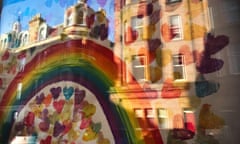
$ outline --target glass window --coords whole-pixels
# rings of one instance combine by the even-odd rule
[[[170,16],[169,21],[170,25],[170,29],[171,39],[174,40],[181,40],[183,37],[182,24],[181,17],[178,15],[172,15],[174,16]]]
[[[137,55],[134,55],[132,58],[132,70],[133,76],[134,76],[136,80],[141,81],[145,81],[146,79],[146,56],[140,55],[141,56]]]
[[[185,79],[185,73],[184,60],[184,56],[180,54],[176,55],[174,55],[173,58],[173,72],[174,80],[178,80]]]
[[[158,114],[159,128],[164,129],[169,128],[168,125],[168,113],[167,109],[163,108],[159,108],[158,110]]]
[[[193,132],[195,132],[196,128],[195,117],[194,112],[190,110],[184,110],[184,119],[185,127],[189,130]]]
[[[143,21],[140,17],[139,19],[136,15],[136,17],[132,17],[131,21],[131,25],[133,29],[132,36],[133,38],[135,35],[136,39],[137,40],[142,40],[143,34]],[[134,33],[135,32],[137,33]]]

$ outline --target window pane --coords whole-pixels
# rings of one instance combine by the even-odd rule
[[[178,15],[173,15],[175,16],[170,16],[170,21],[169,19],[170,23],[170,30],[171,38],[175,40],[177,39],[181,39],[182,37],[182,30],[181,17]]]
[[[133,56],[132,65],[132,72],[136,80],[145,80],[145,71],[146,57],[144,56]]]

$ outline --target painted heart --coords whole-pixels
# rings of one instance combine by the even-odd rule
[[[65,134],[69,132],[72,128],[72,122],[69,120],[65,120],[64,122],[63,120],[63,124],[65,127],[63,134]]]
[[[192,139],[194,137],[195,133],[189,130],[185,129],[174,129],[172,130],[173,134],[173,137],[176,139],[185,140]]]
[[[191,51],[189,46],[187,45],[182,45],[179,50],[179,53],[183,55],[184,55],[184,62],[187,66],[188,65],[194,62],[193,55],[193,53]]]
[[[167,79],[164,83],[163,85],[162,92],[161,94],[162,98],[177,98],[181,96],[181,89],[173,85],[173,81],[171,79]]]
[[[51,88],[50,91],[52,95],[53,98],[56,99],[58,98],[62,90],[61,91],[61,87],[56,87],[58,88]]]
[[[47,118],[45,118],[45,120],[39,123],[39,129],[44,132],[47,132],[49,130],[50,124],[50,120]]]
[[[24,118],[24,126],[25,124],[28,128],[29,127],[33,126],[35,118],[35,114],[32,112],[28,112],[27,116]]]
[[[47,108],[50,104],[52,100],[52,96],[53,95],[49,94],[44,98],[43,103],[43,105],[44,103]]]
[[[40,144],[51,144],[52,137],[51,136],[47,136],[45,139],[41,139]]]
[[[60,101],[55,101],[53,102],[53,106],[57,112],[57,113],[61,113],[64,105],[65,103],[65,101],[63,100],[58,100]]]
[[[104,137],[104,136],[102,132],[99,132],[98,134],[98,138],[97,143],[100,144],[110,144],[110,143],[109,139],[105,138]]]
[[[82,110],[84,114],[85,117],[89,117],[93,115],[94,113],[95,115],[96,110],[96,106],[92,104],[90,104],[86,105],[84,108],[83,106],[83,110]]]
[[[77,88],[75,88],[75,98],[74,96],[75,100],[74,98],[75,105],[77,105],[81,103],[84,99],[86,95],[86,94],[85,90],[80,90]]]
[[[97,0],[98,4],[102,7],[104,7],[107,1],[108,0]]]
[[[56,111],[54,112],[52,113],[54,114],[49,115],[49,119],[51,124],[54,124],[58,119],[59,121],[59,115]]]
[[[205,42],[205,53],[203,54],[207,55],[211,55],[216,53],[222,49],[229,44],[229,38],[227,36],[221,35],[215,37],[213,34],[209,33],[208,32]]]
[[[41,113],[41,119],[43,120],[48,117],[48,109],[45,108]]]
[[[91,15],[86,17],[86,21],[88,28],[91,28],[92,24],[93,26],[95,16],[96,15],[92,14]]]
[[[10,56],[9,52],[7,51],[9,50],[6,50],[1,58],[2,61],[7,60],[8,60],[8,59]]]
[[[20,53],[17,57],[18,59],[22,59],[26,57],[26,51],[24,51]]]
[[[104,24],[101,24],[100,27],[100,38],[102,41],[106,39],[107,39],[108,35],[108,26]]]
[[[146,5],[145,3],[140,3],[138,6],[138,10],[137,14],[138,18],[143,18],[145,16],[150,16],[152,14],[153,10],[153,5],[154,4],[150,3]]]
[[[45,6],[49,7],[49,9],[52,5],[52,0],[46,0],[45,2]]]
[[[82,141],[90,141],[96,139],[98,135],[96,135],[98,134],[94,132],[91,127],[89,127],[85,130],[87,131],[84,131],[82,139],[84,140]]]
[[[17,132],[23,130],[24,128],[24,123],[22,122],[16,122],[15,127],[14,127]]]
[[[154,11],[150,17],[150,23],[153,24],[157,24],[160,19],[160,14],[161,10],[157,10],[155,11]]]
[[[99,133],[102,127],[102,124],[100,123],[92,123],[91,125],[92,129],[95,133]]]
[[[63,89],[63,93],[67,101],[68,100],[69,100],[73,94],[74,90],[74,88],[72,87],[66,88],[68,87],[64,87]]]
[[[135,41],[138,37],[138,33],[135,29],[134,31],[132,27],[128,27],[127,30],[127,32],[126,30],[124,34],[125,40],[125,44],[129,44]]]
[[[208,96],[218,91],[219,87],[220,87],[219,84],[219,83],[209,81],[205,80],[203,81],[196,81],[195,83],[195,87],[196,95],[201,98],[202,97]]]
[[[56,121],[54,125],[53,134],[54,137],[57,137],[64,131],[65,127],[65,126],[61,124],[57,121]]]
[[[202,74],[205,74],[214,72],[219,70],[223,67],[224,61],[220,59],[213,58],[207,57],[203,57],[201,61],[200,60],[200,64],[201,65],[197,66],[197,70]]]
[[[43,102],[44,98],[45,98],[44,93],[42,93],[38,96],[36,96],[36,100],[35,98],[36,104],[41,104]]]
[[[89,118],[83,118],[80,125],[80,129],[84,129],[88,127],[89,127],[89,126],[91,123],[91,119]]]

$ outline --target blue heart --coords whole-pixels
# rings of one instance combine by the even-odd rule
[[[73,94],[74,90],[74,88],[72,87],[66,88],[68,87],[64,87],[63,89],[63,93],[67,101],[68,100],[69,100]]]

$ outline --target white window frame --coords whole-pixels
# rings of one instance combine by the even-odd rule
[[[144,27],[143,19],[141,18],[136,17],[138,16],[133,16],[131,19],[131,25],[132,29],[137,31],[138,35],[137,40],[143,40],[143,25]]]
[[[157,109],[158,113],[157,111],[158,115],[159,127],[161,129],[168,129],[169,127],[169,117],[168,110],[165,108],[159,108]]]
[[[132,73],[135,79],[140,82],[143,81],[147,81],[146,71],[147,65],[147,56],[143,55],[133,55],[132,58],[132,63],[131,65],[132,69]],[[140,78],[135,74],[135,70],[138,71],[140,70],[138,69],[143,69],[143,71],[139,71],[143,73],[142,78]],[[143,64],[140,63],[140,60],[143,59]],[[136,64],[134,62],[135,60]],[[138,63],[140,64],[137,64]]]
[[[173,32],[178,35],[174,37],[173,36],[172,40],[182,40],[183,38],[183,33],[182,20],[180,15],[172,15],[169,17],[170,33],[171,35],[172,33],[171,29],[174,29]]]
[[[173,77],[175,81],[181,80],[185,80],[186,78],[185,64],[184,55],[180,54],[176,54],[178,55],[174,55],[172,56],[173,60]],[[174,71],[175,73],[176,69],[179,69],[180,67],[182,71],[182,77],[180,78],[176,78],[174,74]],[[175,59],[179,60],[180,57],[181,61],[180,63],[178,60],[176,64],[175,61],[176,63]]]

